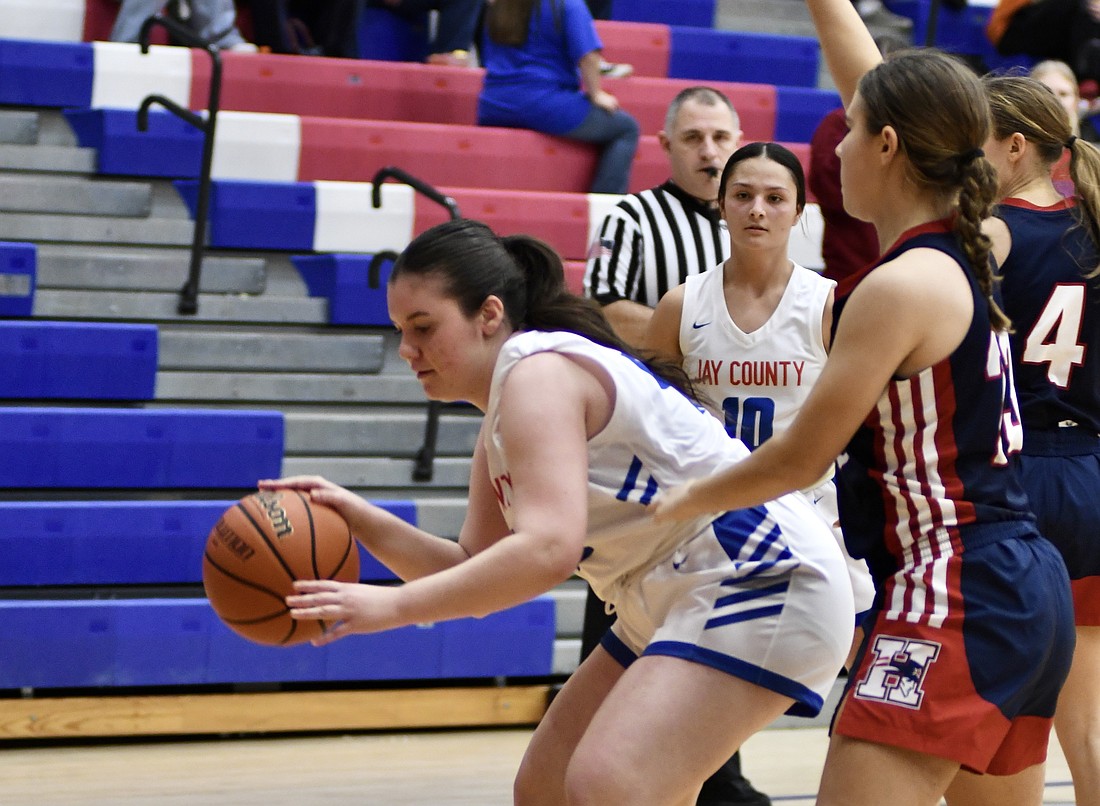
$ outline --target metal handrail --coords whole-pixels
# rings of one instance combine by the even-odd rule
[[[181,289],[178,310],[179,314],[196,314],[198,309],[198,296],[206,236],[216,122],[220,101],[222,78],[222,66],[219,48],[170,17],[158,15],[145,19],[138,36],[142,54],[148,54],[152,27],[159,26],[165,28],[179,43],[206,51],[212,60],[212,67],[206,117],[186,109],[162,95],[150,95],[143,99],[138,111],[137,127],[141,131],[148,131],[148,109],[154,104],[160,105],[203,133],[203,148],[188,278]]]
[[[397,167],[388,166],[377,171],[372,179],[372,191],[371,202],[374,209],[381,208],[381,185],[388,178],[397,179],[433,201],[446,208],[452,220],[462,217],[454,199],[441,193],[432,186]],[[416,454],[412,476],[413,481],[429,481],[433,478],[438,432],[438,426],[442,403],[431,399],[428,404],[424,441],[422,446]],[[384,259],[396,259],[397,255],[391,250],[384,250],[375,254],[368,267],[368,283],[373,287],[379,286],[381,264]]]

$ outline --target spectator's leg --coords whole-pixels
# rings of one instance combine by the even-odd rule
[[[242,44],[245,40],[236,26],[236,9],[233,0],[191,0],[192,12],[192,27],[198,35],[222,48],[229,48]]]
[[[254,41],[257,45],[268,48],[274,53],[294,53],[287,37],[287,21],[288,13],[287,0],[250,0],[252,14],[253,32]]]
[[[438,30],[431,49],[433,53],[452,53],[456,51],[468,52],[472,49],[475,33],[483,6],[483,0],[434,0],[439,11]]]
[[[326,56],[342,58],[358,58],[357,30],[359,7],[359,0],[326,0],[322,3],[315,0],[291,0],[291,13],[305,22],[310,30],[314,40]]]
[[[589,192],[597,193],[626,194],[628,186],[631,167],[636,152],[640,132],[637,120],[621,109],[611,113],[593,105],[582,123],[564,135],[569,138],[603,145]]]
[[[165,4],[166,0],[123,0],[110,35],[111,41],[126,42],[137,42],[139,37],[142,25],[146,19],[156,14]]]

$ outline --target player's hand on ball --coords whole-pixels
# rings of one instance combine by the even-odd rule
[[[353,534],[362,534],[363,525],[362,521],[367,504],[360,496],[320,476],[312,475],[302,475],[266,480],[260,480],[257,486],[261,490],[291,489],[307,494],[312,501],[328,506],[337,511],[352,527]]]
[[[299,620],[322,620],[331,625],[317,638],[311,642],[316,646],[323,646],[351,634],[375,632],[403,625],[400,621],[395,607],[398,589],[384,586],[339,582],[332,580],[298,580],[293,583],[296,593],[285,598],[291,618]]]
[[[689,482],[661,492],[647,508],[658,523],[666,523],[676,521],[688,520],[703,515],[708,511],[700,505],[692,494],[694,482]]]

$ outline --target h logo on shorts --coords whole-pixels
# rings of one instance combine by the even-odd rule
[[[875,658],[865,678],[855,687],[854,696],[861,699],[870,700],[916,709],[920,708],[924,695],[922,684],[930,666],[938,657],[942,645],[934,642],[880,635],[876,639],[872,648]]]

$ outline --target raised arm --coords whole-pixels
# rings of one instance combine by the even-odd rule
[[[828,69],[839,91],[844,107],[848,108],[854,95],[860,78],[882,60],[878,47],[851,0],[807,0],[807,5],[815,26]]]

